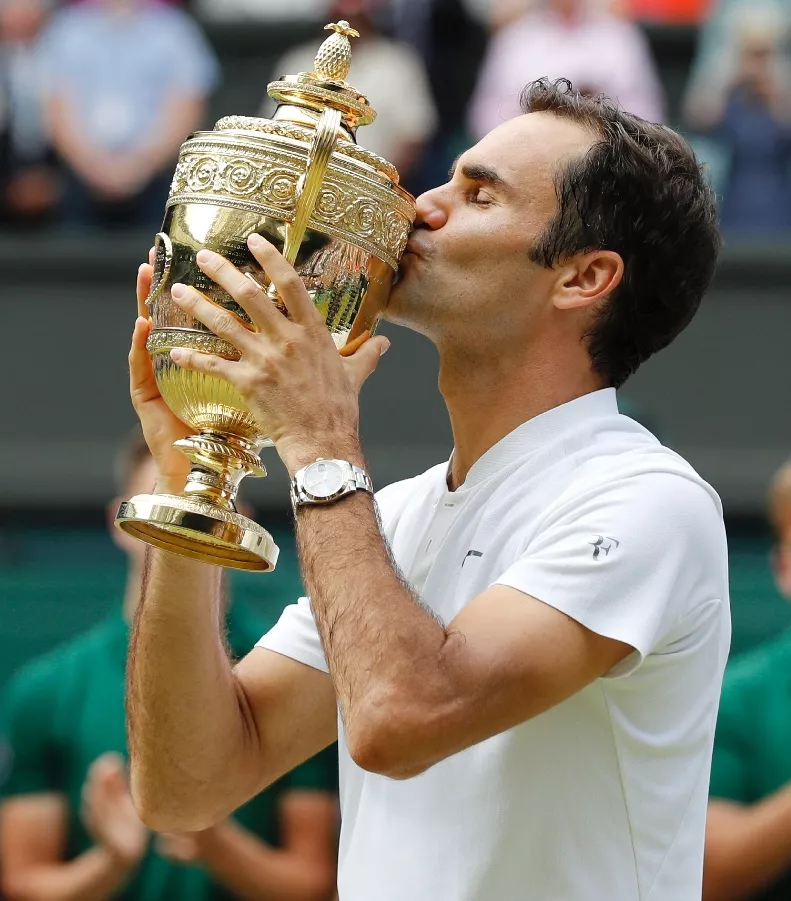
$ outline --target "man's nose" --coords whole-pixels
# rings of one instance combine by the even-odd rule
[[[442,202],[441,188],[435,188],[419,196],[416,201],[417,214],[415,227],[422,227],[435,230],[443,227],[447,221],[447,215],[444,204]]]

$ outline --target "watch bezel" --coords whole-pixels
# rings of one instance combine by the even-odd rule
[[[311,500],[318,502],[329,502],[349,491],[349,477],[340,462],[332,459],[319,459],[308,465],[303,472],[301,480],[301,489],[305,496]],[[328,494],[316,494],[307,487],[307,479],[311,470],[320,465],[327,467],[331,466],[337,471],[340,483],[336,490]]]

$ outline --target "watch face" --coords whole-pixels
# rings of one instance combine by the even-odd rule
[[[306,492],[316,498],[329,498],[339,492],[343,487],[346,481],[342,468],[336,463],[332,461],[321,461],[310,465],[304,474],[303,485]]]

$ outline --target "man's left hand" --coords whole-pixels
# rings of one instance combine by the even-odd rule
[[[175,284],[171,291],[175,303],[187,314],[203,322],[212,332],[235,346],[242,355],[238,362],[184,348],[171,350],[171,356],[179,366],[228,380],[237,389],[264,431],[272,440],[291,475],[318,457],[342,457],[359,463],[359,393],[363,383],[376,368],[390,341],[383,337],[370,338],[349,357],[341,357],[323,320],[298,274],[270,242],[253,233],[248,240],[248,246],[273,283],[288,314],[282,313],[259,285],[218,254],[202,249],[196,258],[203,272],[220,286],[246,311],[253,324],[252,328],[239,317],[212,302],[194,288]]]

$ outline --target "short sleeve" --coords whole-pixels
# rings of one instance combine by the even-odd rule
[[[716,497],[704,484],[676,473],[647,471],[609,480],[590,480],[586,488],[568,492],[548,514],[536,537],[529,541],[522,557],[494,582],[517,589],[561,611],[595,633],[624,642],[636,650],[610,672],[610,676],[628,675],[652,652],[680,621],[710,601],[722,601],[727,598],[727,552],[723,521]]]
[[[54,708],[54,686],[47,669],[37,666],[24,669],[14,678],[5,690],[0,708],[0,739],[3,745],[4,766],[0,786],[0,795],[4,797],[62,790],[62,756],[60,747],[52,731]]]
[[[276,652],[327,673],[329,670],[316,623],[307,597],[301,597],[297,603],[286,607],[275,626],[258,641],[256,646]]]
[[[333,744],[290,772],[285,778],[287,788],[292,790],[321,791],[337,794],[338,790],[338,763],[337,742]]]

